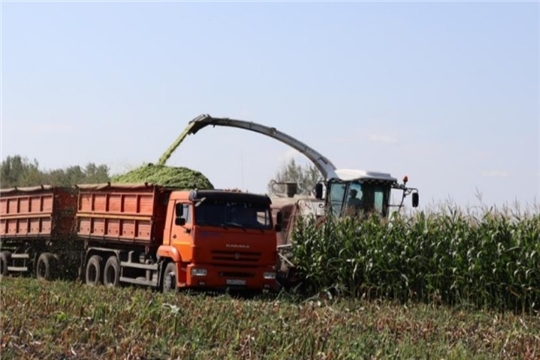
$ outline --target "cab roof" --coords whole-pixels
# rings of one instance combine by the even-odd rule
[[[349,181],[357,180],[361,182],[362,181],[377,181],[392,182],[397,182],[397,179],[393,177],[388,173],[361,170],[351,169],[339,169],[335,171],[338,176],[340,180]]]
[[[271,204],[271,199],[267,195],[263,195],[250,193],[246,193],[233,191],[215,190],[190,190],[189,200],[194,201],[199,201],[206,197],[207,200],[228,201],[236,201],[243,202],[254,203],[262,205],[267,206]]]

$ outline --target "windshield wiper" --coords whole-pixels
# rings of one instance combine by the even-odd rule
[[[240,228],[246,231],[246,229],[242,224],[234,222],[225,222],[221,224],[224,227],[228,225],[229,226]]]
[[[225,223],[221,223],[220,226],[227,230],[228,230],[228,228]]]
[[[196,202],[195,207],[197,207],[201,205],[201,203],[203,203],[206,199],[206,197],[203,197],[203,198]]]
[[[214,227],[218,227],[220,226],[225,228],[226,229],[227,229],[224,225],[223,223],[210,222],[204,221],[198,221],[197,220],[196,225],[203,226]]]

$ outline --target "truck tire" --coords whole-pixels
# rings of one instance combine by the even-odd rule
[[[95,286],[96,285],[102,284],[102,266],[103,260],[101,256],[97,255],[92,255],[89,259],[86,265],[86,275],[85,279],[87,285]]]
[[[7,251],[4,251],[0,252],[0,275],[2,276],[6,276],[8,275],[8,271],[7,269],[9,262],[11,259],[11,253]]]
[[[174,262],[168,262],[163,273],[162,288],[163,293],[171,292],[177,290],[176,282],[177,282],[176,266]]]
[[[107,260],[104,267],[103,276],[103,282],[105,286],[115,287],[119,286],[120,282],[120,263],[116,255],[111,255]]]
[[[56,258],[54,254],[50,253],[42,253],[39,257],[36,264],[36,278],[40,280],[45,280],[49,281],[53,279],[56,274],[57,267]]]

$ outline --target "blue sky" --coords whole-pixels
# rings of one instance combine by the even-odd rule
[[[478,191],[486,204],[529,203],[540,199],[540,23],[539,3],[186,3],[2,3],[2,157],[17,154],[37,159],[43,168],[55,168],[91,162],[108,164],[114,173],[123,172],[147,162],[155,162],[192,118],[202,113],[254,121],[280,129],[319,150],[341,168],[354,168],[388,172],[396,177],[409,176],[409,185],[420,188],[422,204],[437,203],[451,199],[461,205],[476,204]],[[226,128],[207,128],[186,139],[167,164],[200,170],[218,187],[237,187],[256,192],[266,192],[266,185],[283,162],[292,156],[304,163],[308,162],[285,145],[257,134]]]

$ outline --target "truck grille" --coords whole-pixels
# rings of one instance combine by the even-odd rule
[[[222,277],[231,278],[251,278],[255,276],[255,273],[243,272],[221,272],[218,274]]]
[[[234,262],[241,264],[254,264],[258,263],[260,259],[262,254],[259,252],[253,252],[231,251],[220,251],[216,250],[212,252],[212,256],[213,260],[217,261],[221,261]]]

